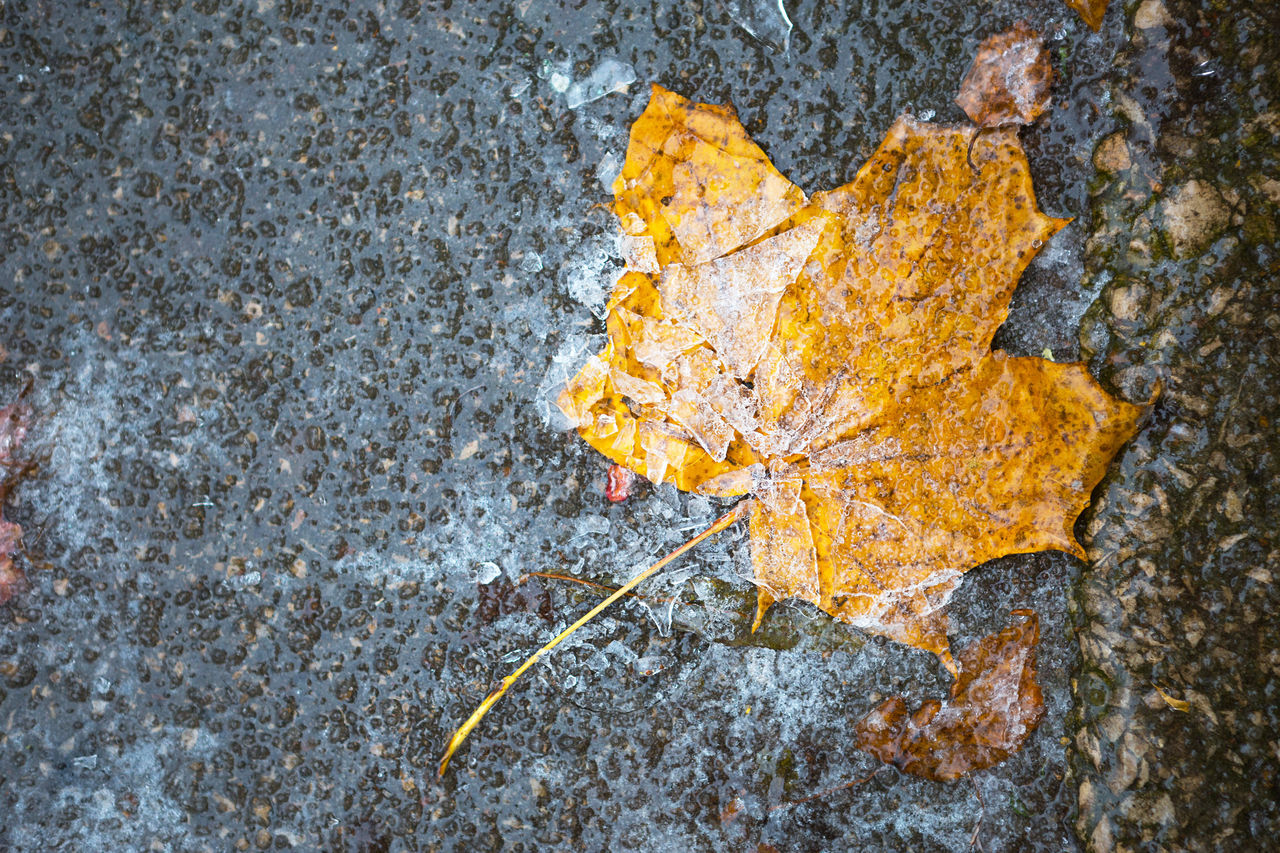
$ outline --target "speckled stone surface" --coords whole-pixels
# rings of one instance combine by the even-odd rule
[[[1094,223],[1086,258],[1091,280],[1105,282],[1102,297],[1087,316],[1081,338],[1095,371],[1135,398],[1162,388],[1150,422],[1120,460],[1089,521],[1091,567],[1085,571],[1078,605],[1084,668],[1076,682],[1077,712],[1071,759],[1080,793],[1077,827],[1090,850],[1273,850],[1280,825],[1280,636],[1275,623],[1280,609],[1280,437],[1280,238],[1280,56],[1274,48],[1280,9],[1268,4],[1207,4],[1146,0],[1131,11],[1132,43],[1122,59],[1131,72],[1110,91],[1120,127],[1098,148]]]
[[[1022,754],[968,782],[941,786],[886,771],[853,788],[876,764],[848,744],[851,722],[892,691],[917,700],[946,690],[937,662],[892,644],[837,637],[792,648],[732,645],[738,614],[705,606],[729,587],[747,596],[745,532],[727,534],[559,651],[491,714],[441,781],[433,773],[447,735],[498,678],[594,600],[586,589],[524,573],[544,570],[613,583],[711,521],[718,506],[658,488],[613,507],[601,495],[606,464],[548,415],[548,390],[593,347],[604,293],[616,268],[606,190],[651,79],[699,100],[732,103],[777,167],[808,191],[847,181],[900,111],[960,121],[952,96],[978,42],[1024,15],[1047,34],[1060,76],[1052,112],[1024,134],[1043,209],[1080,218],[1051,242],[1024,279],[997,344],[1016,352],[1077,358],[1079,317],[1107,289],[1085,348],[1123,391],[1146,394],[1146,380],[1123,372],[1140,340],[1124,330],[1115,280],[1083,276],[1087,237],[1123,244],[1105,215],[1091,218],[1095,151],[1166,163],[1180,155],[1106,141],[1119,125],[1097,100],[1145,52],[1128,51],[1121,8],[1094,35],[1061,3],[786,2],[795,24],[785,56],[750,38],[718,2],[230,3],[149,3],[6,2],[0,12],[0,390],[8,398],[28,384],[39,420],[28,444],[39,470],[13,492],[8,514],[25,525],[29,591],[0,609],[0,849],[650,850],[966,850],[1065,850],[1106,815],[1114,839],[1139,839],[1109,798],[1075,814],[1079,786],[1097,777],[1074,752],[1078,781],[1066,779],[1079,648],[1067,606],[1081,566],[1059,553],[1005,559],[970,573],[955,604],[953,636],[958,645],[1004,626],[1013,606],[1041,611],[1047,719]],[[1269,395],[1258,338],[1245,349],[1257,373],[1201,372],[1213,439],[1224,447],[1211,497],[1231,525],[1213,538],[1252,534],[1204,560],[1265,569],[1266,481],[1227,497],[1248,476],[1237,449]],[[1214,714],[1177,717],[1219,748],[1253,718],[1216,705],[1234,658],[1200,680],[1161,671],[1155,683],[1180,700],[1200,689]],[[1230,298],[1219,305],[1197,271],[1176,304],[1218,310],[1195,344],[1229,367],[1242,359]],[[1094,549],[1155,541],[1156,520],[1130,521],[1113,492],[1090,520]],[[1174,170],[1158,180],[1185,189],[1180,209],[1222,216],[1203,190],[1243,176]],[[1209,840],[1261,811],[1199,817],[1170,792],[1177,821]],[[1133,624],[1090,608],[1089,585],[1074,627],[1106,624],[1118,655]],[[1233,640],[1205,610],[1202,666]],[[1127,473],[1170,451],[1153,437],[1126,456]],[[1174,79],[1148,80],[1157,98],[1175,98]],[[1270,314],[1255,306],[1242,324],[1256,331]],[[1229,216],[1264,217],[1224,196]],[[1105,564],[1146,571],[1137,553]],[[701,598],[671,612],[657,597]],[[1127,660],[1140,701],[1151,689]],[[1272,198],[1265,183],[1240,198]],[[1240,256],[1210,248],[1221,265]]]

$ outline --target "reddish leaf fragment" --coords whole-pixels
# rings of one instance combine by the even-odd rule
[[[20,550],[22,532],[21,527],[3,518],[3,505],[8,492],[16,479],[27,466],[16,458],[16,454],[27,433],[30,421],[30,408],[19,401],[0,409],[0,604],[6,603],[26,585],[23,573],[13,562],[13,556]]]
[[[626,501],[631,495],[637,479],[637,475],[629,469],[617,464],[609,466],[605,494],[608,500],[615,503]]]
[[[1053,74],[1049,53],[1038,33],[1021,20],[1008,31],[988,38],[981,44],[974,61],[962,83],[956,102],[973,122],[983,127],[1032,123],[1049,105]]]
[[[1035,649],[1038,642],[1038,616],[1030,610],[1013,611],[1025,620],[968,647],[957,656],[961,671],[946,701],[928,700],[912,714],[901,697],[891,697],[863,718],[855,728],[856,746],[901,770],[936,781],[950,781],[972,771],[993,766],[1017,751],[1044,716],[1043,698],[1036,678]]]

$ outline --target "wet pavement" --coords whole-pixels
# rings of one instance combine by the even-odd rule
[[[1091,851],[1269,849],[1280,821],[1279,644],[1275,624],[1280,608],[1280,503],[1279,376],[1280,372],[1280,56],[1274,48],[1280,8],[1244,4],[1223,10],[1149,0],[1134,10],[1134,40],[1123,56],[1132,73],[1110,91],[1120,127],[1098,147],[1092,237],[1085,257],[1090,280],[1102,283],[1102,296],[1086,318],[1081,337],[1094,372],[1134,398],[1162,387],[1151,422],[1120,460],[1089,521],[1091,562],[1077,599],[1084,668],[1075,684],[1076,711],[1071,763],[1079,787],[1077,827]]]
[[[1150,0],[1111,12],[1093,35],[1064,4],[787,3],[795,29],[748,16],[740,7],[769,3],[6,4],[0,12],[0,403],[31,383],[38,465],[5,515],[24,524],[29,590],[0,609],[0,849],[1243,849],[1276,830],[1276,125],[1275,13],[1241,2],[1217,12]],[[624,505],[602,497],[606,463],[556,419],[549,395],[592,350],[604,325],[598,316],[619,261],[604,207],[630,124],[648,98],[647,81],[708,102],[733,101],[748,129],[786,176],[811,192],[853,175],[898,113],[959,121],[951,99],[979,41],[1024,16],[1046,34],[1060,75],[1053,110],[1023,136],[1046,213],[1074,217],[1025,275],[997,345],[1019,354],[1087,357],[1096,374],[1130,400],[1164,389],[1146,426],[1080,525],[1095,566],[1059,554],[1007,558],[971,572],[953,604],[953,641],[963,646],[1033,605],[1043,615],[1040,659],[1048,715],[1013,760],[948,786],[885,772],[851,745],[851,724],[886,695],[945,692],[946,678],[932,657],[826,624],[800,606],[770,616],[779,620],[764,638],[742,635],[750,598],[745,530],[725,534],[562,647],[485,720],[442,780],[434,766],[450,733],[493,682],[597,599],[583,586],[529,571],[617,582],[711,521],[720,505],[666,489],[645,488]],[[784,55],[736,26],[730,6],[764,38],[789,42]]]

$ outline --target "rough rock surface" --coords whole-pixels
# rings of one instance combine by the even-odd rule
[[[1092,851],[1266,849],[1280,826],[1280,707],[1274,694],[1280,677],[1280,542],[1280,450],[1277,378],[1280,373],[1280,208],[1265,187],[1280,168],[1276,118],[1280,105],[1280,59],[1268,42],[1280,24],[1277,7],[1235,2],[1220,10],[1186,2],[1149,0],[1138,6],[1133,39],[1112,94],[1123,130],[1100,146],[1091,239],[1086,259],[1091,281],[1103,283],[1103,296],[1085,318],[1081,342],[1096,371],[1135,398],[1162,388],[1151,422],[1125,453],[1089,520],[1091,566],[1085,570],[1077,608],[1084,668],[1075,682],[1077,706],[1071,761],[1078,790],[1077,830]]]

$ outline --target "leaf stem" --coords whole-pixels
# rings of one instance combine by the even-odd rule
[[[532,666],[545,654],[639,584],[700,543],[727,528],[743,517],[750,506],[751,501],[742,501],[706,529],[652,565],[614,592],[607,598],[533,654],[522,665],[509,675],[494,689],[453,734],[440,763],[438,773],[443,777],[452,756],[487,713],[507,691],[519,676]]]

